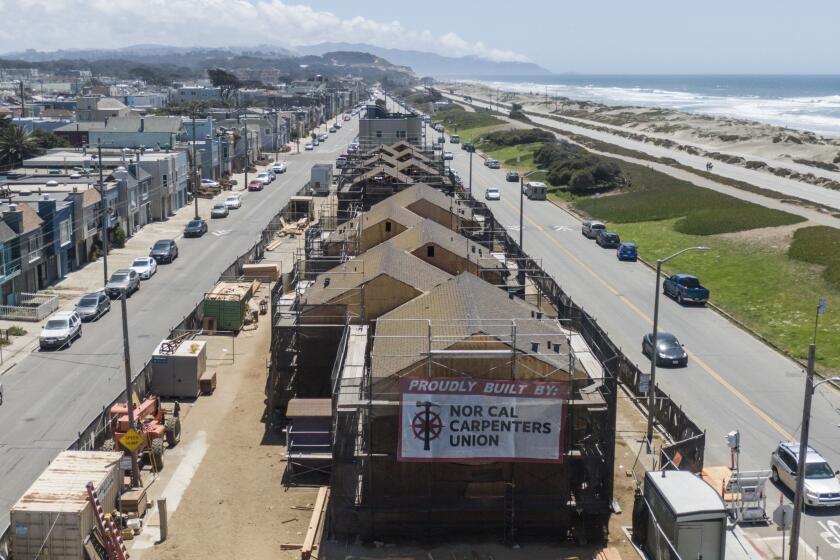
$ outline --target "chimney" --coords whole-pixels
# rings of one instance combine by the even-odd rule
[[[142,117],[140,119],[140,127],[139,132],[144,132],[145,119],[146,118]]]

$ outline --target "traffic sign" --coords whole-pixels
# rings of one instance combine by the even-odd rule
[[[785,530],[789,528],[793,517],[793,506],[789,504],[780,505],[773,511],[773,520],[780,530]]]
[[[130,452],[134,452],[139,446],[143,444],[144,440],[143,436],[133,429],[129,429],[119,440],[120,444]]]

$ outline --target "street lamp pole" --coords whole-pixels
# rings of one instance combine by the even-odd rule
[[[192,153],[193,175],[193,193],[194,197],[195,219],[199,219],[198,200],[198,184],[199,186],[198,169],[196,155],[196,119],[195,110],[193,110],[192,115]]]
[[[817,387],[823,383],[840,381],[840,377],[833,377],[814,384],[816,340],[816,321],[814,342],[809,345],[808,360],[802,418],[798,462],[796,473],[796,481],[793,508],[793,516],[791,526],[789,560],[798,560],[800,526],[803,507],[804,477],[807,454],[810,425],[812,397]],[[825,304],[822,299],[817,309],[816,319],[825,311]]]
[[[519,209],[519,243],[520,251],[524,252],[523,240],[523,236],[524,202],[524,175],[520,177],[520,186]]]
[[[656,269],[655,292],[653,325],[651,354],[650,377],[648,388],[648,397],[647,440],[649,449],[652,449],[655,399],[655,392],[656,360],[658,348],[658,325],[661,272],[661,265],[684,253],[690,251],[705,251],[709,248],[700,246],[686,248],[663,259],[658,259]]]
[[[108,251],[108,227],[109,217],[108,210],[104,195],[104,185],[102,159],[102,150],[101,141],[98,141],[98,147],[99,188],[101,210],[102,232],[103,258],[103,288],[108,282],[108,263],[107,259]]]
[[[472,168],[473,156],[474,148],[471,147],[469,151],[469,194],[471,198],[472,196]]]

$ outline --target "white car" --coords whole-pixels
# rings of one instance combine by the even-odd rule
[[[444,151],[443,154],[443,160],[452,160],[454,159],[454,155],[453,152],[449,151]]]
[[[42,349],[60,349],[71,345],[74,339],[82,336],[81,317],[74,311],[55,312],[47,321],[40,334],[39,339],[39,347]]]
[[[336,122],[334,125],[335,128],[340,129],[342,128],[342,126],[340,122]]]
[[[220,184],[219,182],[212,179],[206,178],[205,178],[201,180],[202,187],[203,186],[211,187],[213,188],[217,188],[221,185]]]
[[[308,151],[314,150],[314,144],[310,142],[311,143],[306,143],[304,147],[305,150]]]
[[[224,202],[228,209],[237,209],[241,208],[242,202],[241,194],[232,194],[227,196]]]
[[[146,280],[151,278],[156,273],[157,267],[157,263],[153,257],[139,257],[134,259],[130,267],[133,270],[139,275],[141,280]]]
[[[840,482],[837,478],[837,473],[819,453],[809,446],[806,453],[804,480],[804,491],[803,502],[806,507],[835,507],[840,505]],[[800,442],[781,442],[771,456],[771,477],[774,483],[786,486],[791,490],[795,490],[799,455]]]
[[[272,171],[276,174],[278,174],[286,172],[287,166],[286,162],[275,162],[272,166]]]
[[[485,195],[485,200],[492,200],[496,201],[500,200],[501,196],[500,190],[497,188],[491,188],[486,188]]]
[[[267,185],[271,183],[271,179],[270,175],[266,172],[261,172],[257,174],[257,175],[254,179],[255,181],[259,181],[263,183],[265,185]]]
[[[312,144],[312,145],[316,147],[320,145],[320,141],[317,139],[313,139]]]

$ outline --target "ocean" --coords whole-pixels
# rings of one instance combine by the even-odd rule
[[[609,105],[625,105],[668,108],[681,111],[725,116],[767,123],[778,126],[810,131],[823,135],[840,137],[840,75],[570,75],[541,76],[519,81],[489,76],[465,81],[476,82],[505,91],[524,92],[596,102]]]

